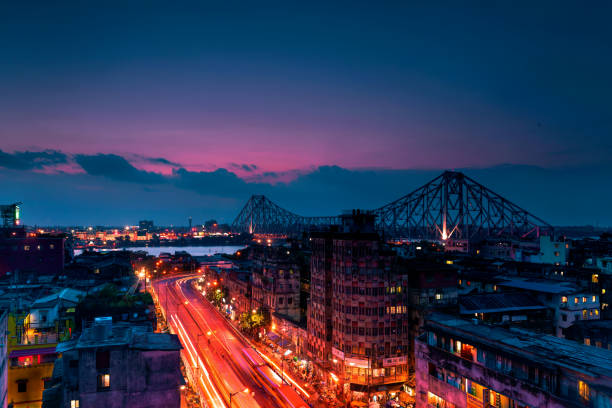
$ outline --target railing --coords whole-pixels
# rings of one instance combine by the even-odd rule
[[[21,338],[17,342],[18,345],[28,345],[45,344],[49,344],[58,343],[62,337],[60,335],[54,332],[48,333],[43,333],[27,332],[22,334]]]

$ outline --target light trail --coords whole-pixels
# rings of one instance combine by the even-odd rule
[[[218,394],[224,395],[232,390],[247,388],[254,390],[263,387],[266,391],[264,399],[259,403],[250,393],[237,395],[233,405],[243,407],[259,407],[260,403],[266,407],[296,406],[294,398],[300,399],[299,392],[308,399],[311,395],[286,373],[284,377],[294,388],[283,385],[280,376],[281,369],[266,355],[257,350],[250,341],[205,301],[201,297],[199,291],[186,293],[185,287],[193,277],[180,276],[173,281],[159,282],[165,290],[165,295],[175,309],[176,314],[166,311],[171,320],[172,326],[176,326],[177,332],[193,367],[203,369],[197,380],[206,394],[206,402],[215,408],[227,408],[228,401]],[[216,361],[210,351],[208,357],[202,345],[198,342],[196,346],[186,328],[179,315],[181,305],[190,317],[188,325],[191,331],[196,330],[207,336],[215,341],[231,360]],[[261,357],[265,366],[255,366],[235,350],[245,346]],[[200,358],[200,353],[204,353],[204,357]],[[216,370],[222,370],[222,374]]]
[[[241,333],[238,333],[243,339],[248,344],[260,355],[271,365],[279,372],[283,371],[269,357],[255,348],[249,340],[244,337]],[[284,377],[290,381],[295,387],[301,391],[306,398],[310,398],[310,394],[294,380],[291,376],[284,372]],[[178,283],[181,282],[187,283],[190,280],[196,279],[191,277],[185,277],[175,281],[183,297],[187,298],[184,292],[182,286]],[[210,328],[206,321],[199,311],[195,307],[194,309],[196,312],[209,328]],[[230,325],[231,328],[236,332],[236,328]],[[215,337],[219,340],[217,336],[215,333]]]
[[[198,378],[204,389],[206,394],[209,396],[209,400],[214,408],[225,408],[226,404],[217,391],[211,380],[210,375],[199,356],[181,321],[179,317],[174,314],[170,317],[177,329],[177,333],[183,341],[182,343],[186,346],[185,349],[188,353],[191,360],[195,368],[201,368],[208,384],[205,384],[201,374]],[[197,360],[195,359],[191,349],[193,349],[197,357]]]

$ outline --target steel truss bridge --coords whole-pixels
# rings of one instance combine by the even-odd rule
[[[388,238],[394,238],[440,240],[469,240],[502,237],[521,239],[532,239],[544,235],[552,234],[554,228],[549,224],[460,172],[446,171],[423,186],[404,196],[384,206],[368,211],[376,216],[376,227]],[[262,195],[253,195],[240,212],[232,224],[233,231],[240,232],[289,235],[341,223],[341,216],[307,217],[301,216],[282,208]]]

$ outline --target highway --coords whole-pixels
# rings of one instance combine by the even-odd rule
[[[299,388],[299,384],[289,377],[288,381],[294,386],[282,385],[278,368],[267,356],[259,354],[245,338],[199,293],[192,287],[191,282],[196,276],[180,276],[152,282],[159,303],[163,310],[172,332],[178,335],[184,348],[183,352],[195,377],[196,384],[191,384],[198,388],[205,407],[224,408],[230,406],[230,393],[232,407],[260,407],[267,408],[284,407],[299,408],[308,407],[293,388]]]

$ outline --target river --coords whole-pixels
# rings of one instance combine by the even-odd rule
[[[183,251],[187,252],[193,256],[202,256],[220,254],[232,254],[239,250],[244,248],[246,246],[229,245],[227,246],[187,246],[175,247],[171,246],[155,247],[133,247],[114,249],[100,249],[95,251],[104,252],[124,250],[135,251],[146,251],[149,255],[158,256],[162,252],[173,254],[177,251]],[[80,249],[76,249],[74,252],[75,256],[79,255],[84,251]]]

